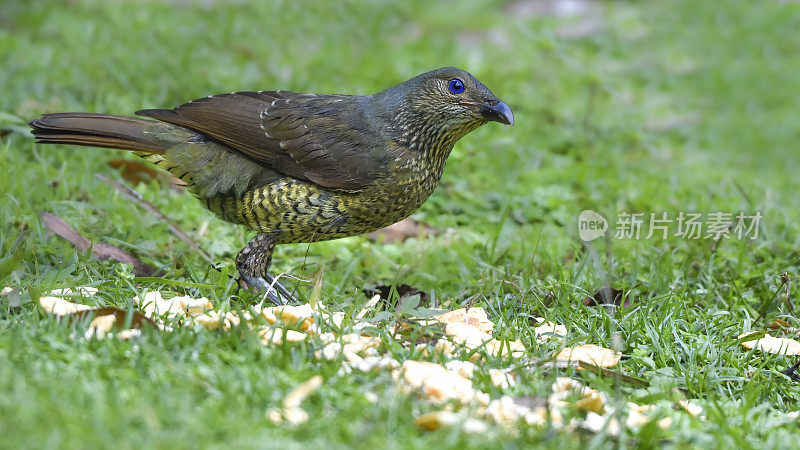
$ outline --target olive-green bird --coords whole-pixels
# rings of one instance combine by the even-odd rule
[[[200,98],[172,109],[145,109],[135,113],[152,119],[92,113],[49,113],[29,123],[37,142],[130,150],[186,182],[198,199],[221,219],[241,225],[258,233],[236,256],[236,266],[244,282],[261,290],[276,304],[295,300],[268,272],[275,244],[316,242],[371,232],[406,218],[422,204],[434,190],[455,142],[489,120],[511,125],[514,121],[511,109],[468,72],[448,67],[428,72],[380,92],[366,96],[306,94],[286,91],[237,92]]]

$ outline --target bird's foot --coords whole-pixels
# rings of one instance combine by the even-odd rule
[[[264,293],[265,297],[277,306],[292,304],[298,304],[299,302],[288,290],[271,275],[267,273],[264,277],[252,277],[240,274],[242,278],[247,284],[255,289]]]

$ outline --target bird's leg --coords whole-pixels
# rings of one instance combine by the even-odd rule
[[[238,253],[235,262],[240,275],[245,282],[256,289],[265,292],[267,297],[276,305],[280,305],[298,302],[287,289],[274,279],[268,272],[271,262],[275,241],[274,237],[268,234],[258,234]]]

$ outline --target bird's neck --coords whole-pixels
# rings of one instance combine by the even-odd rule
[[[393,134],[397,143],[415,152],[419,152],[419,156],[426,158],[436,166],[443,166],[453,148],[454,144],[461,138],[478,127],[481,123],[467,124],[455,127],[451,124],[446,122],[443,118],[431,113],[415,111],[413,108],[398,108],[392,120]]]

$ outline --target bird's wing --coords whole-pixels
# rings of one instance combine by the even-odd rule
[[[193,130],[225,144],[254,160],[292,177],[310,181],[325,187],[351,191],[361,190],[375,180],[383,166],[379,153],[375,151],[376,137],[369,129],[357,102],[359,97],[351,96],[301,94],[287,91],[261,91],[257,92],[241,92],[211,96],[189,102],[172,109],[158,109],[140,110],[135,113]]]

